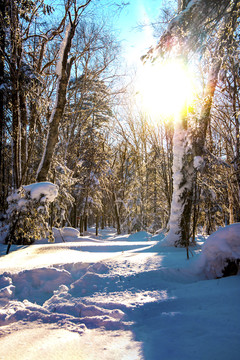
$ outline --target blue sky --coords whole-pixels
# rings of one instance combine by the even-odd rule
[[[135,27],[140,24],[143,23],[147,24],[154,20],[159,13],[159,9],[161,5],[162,0],[130,0],[128,5],[122,10],[119,16],[116,20],[115,26],[119,29],[120,38],[123,40],[123,44],[126,48],[125,52],[127,57],[130,62],[132,61],[134,57],[139,57],[152,45],[157,41],[153,37],[152,31],[150,27],[146,27],[141,31]]]
[[[133,63],[143,55],[152,45],[156,43],[156,39],[153,38],[151,27],[145,27],[141,32],[137,27],[139,24],[148,23],[155,20],[158,15],[163,0],[92,0],[93,12],[98,13],[107,18],[107,21],[112,22],[117,34],[117,38],[122,41],[122,44],[124,55],[128,62]],[[54,6],[55,10],[54,15],[58,17],[62,13],[61,8],[63,4],[63,0],[47,0],[46,2]],[[123,2],[129,5],[124,6],[121,11],[117,11],[118,7],[115,5]],[[91,3],[90,8],[91,10]]]

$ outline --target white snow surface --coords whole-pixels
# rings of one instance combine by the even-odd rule
[[[194,256],[188,261],[184,249],[164,246],[159,246],[164,240],[164,233],[153,236],[144,231],[130,235],[117,235],[114,229],[108,228],[100,231],[100,235],[96,237],[92,228],[82,238],[72,229],[65,229],[69,239],[63,243],[60,234],[53,245],[44,240],[31,246],[14,246],[9,255],[5,255],[6,245],[1,244],[0,275],[0,359],[13,360],[55,359],[116,360],[238,360],[240,351],[240,275],[209,280],[209,269],[213,264],[215,256],[220,253],[237,258],[239,254],[239,244],[240,224],[235,224],[225,228],[210,236],[204,245],[204,238],[198,238],[197,246],[191,249]]]
[[[46,201],[51,202],[53,202],[57,196],[58,194],[58,187],[57,185],[50,182],[37,182],[39,183],[35,183],[23,186],[23,187],[26,192],[30,192],[30,195],[32,199],[34,199],[39,200],[41,196],[43,196],[41,199],[42,202]]]
[[[200,262],[202,262],[202,266],[203,270],[209,278],[221,277],[222,273],[222,269],[227,265],[226,259],[233,260],[240,259],[240,223],[235,223],[230,225],[223,228],[219,228],[216,232],[209,236],[206,242],[202,248],[202,253],[200,258]]]
[[[74,228],[70,227],[57,228],[53,227],[53,231],[54,237],[58,240],[62,241],[63,240],[72,240],[72,238],[78,238],[80,235],[80,231]]]

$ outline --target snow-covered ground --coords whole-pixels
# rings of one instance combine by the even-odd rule
[[[240,360],[240,275],[214,279],[211,272],[214,265],[214,258],[216,251],[216,234],[213,238],[212,247],[205,246],[205,251],[201,251],[202,243],[200,239],[196,247],[192,249],[193,255],[188,261],[184,249],[161,246],[162,234],[152,236],[143,231],[132,235],[117,236],[112,228],[101,230],[98,237],[94,236],[94,230],[80,238],[75,230],[67,229],[61,233],[55,229],[56,243],[50,245],[44,240],[28,247],[20,247],[12,246],[10,254],[5,256],[6,245],[1,245],[0,274],[0,360],[65,359],[108,360]],[[228,251],[222,231],[220,234],[222,251]],[[239,228],[233,228],[236,233],[240,234]],[[239,236],[235,242],[240,247]]]

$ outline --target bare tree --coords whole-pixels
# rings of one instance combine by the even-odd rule
[[[67,88],[74,57],[69,58],[69,54],[71,50],[72,40],[73,39],[78,22],[81,15],[92,0],[88,0],[84,5],[78,6],[74,3],[73,16],[68,10],[69,24],[66,30],[65,37],[62,42],[60,50],[60,58],[57,65],[57,69],[58,77],[56,98],[54,107],[50,118],[49,125],[48,135],[42,159],[37,172],[37,181],[43,181],[47,179],[48,174],[58,137],[59,124],[61,120],[63,115],[66,102],[66,98]]]

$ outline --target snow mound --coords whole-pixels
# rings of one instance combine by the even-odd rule
[[[204,271],[208,278],[213,278],[222,277],[224,268],[228,265],[228,260],[235,260],[240,259],[240,223],[235,223],[219,229],[215,232],[209,236],[202,248],[202,254],[199,261],[202,261],[202,266],[204,266]]]
[[[11,278],[6,276],[1,276],[0,279],[0,300],[7,299],[9,299],[13,297],[15,292],[15,286],[13,286]]]
[[[40,197],[42,202],[44,201],[53,202],[57,196],[58,194],[58,187],[57,185],[50,182],[38,182],[40,183],[35,183],[23,186],[23,189],[27,192],[29,192],[32,199],[40,200]]]
[[[128,240],[133,241],[143,241],[150,240],[152,235],[148,233],[145,231],[141,231],[137,232],[133,234],[131,234],[128,238]]]
[[[45,297],[52,293],[53,291],[57,289],[60,285],[65,284],[69,285],[72,281],[71,274],[67,271],[63,269],[59,269],[52,267],[44,267],[40,268],[31,270],[25,270],[18,273],[12,275],[13,285],[17,286],[16,287],[16,294],[18,295],[18,299],[23,300],[27,298],[32,299],[30,300],[37,299],[41,302],[44,301]]]
[[[72,237],[78,237],[80,236],[80,232],[76,229],[71,227],[65,227],[61,229],[63,236]]]
[[[71,227],[55,228],[54,226],[53,230],[54,236],[55,238],[62,237],[63,237],[65,241],[65,238],[68,238],[68,240],[72,240],[69,238],[73,238],[75,239],[80,237],[80,232],[76,229]]]

